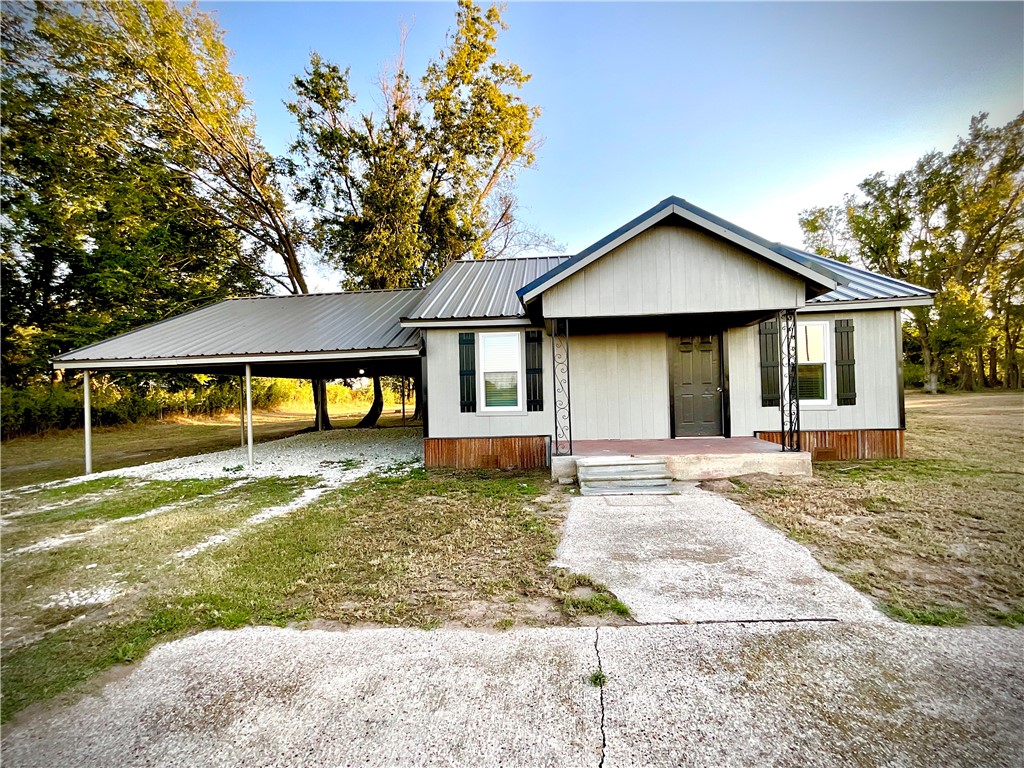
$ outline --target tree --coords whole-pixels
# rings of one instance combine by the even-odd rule
[[[416,89],[400,55],[393,71],[380,77],[381,113],[358,112],[356,95],[350,89],[349,72],[314,53],[304,75],[293,80],[294,99],[288,106],[299,126],[289,165],[299,199],[313,210],[312,239],[327,262],[343,270],[346,288],[383,289],[425,286],[454,259],[514,254],[517,249],[550,245],[550,240],[532,233],[518,222],[511,186],[517,171],[534,163],[536,142],[532,126],[540,110],[525,103],[518,92],[530,77],[515,64],[497,61],[495,42],[504,25],[498,7],[482,10],[470,0],[460,0],[455,31],[447,49],[429,64]],[[375,423],[380,404],[377,398],[365,422]]]
[[[915,335],[921,346],[929,391],[934,391],[940,378],[968,389],[985,382],[997,383],[1000,342],[1004,385],[1019,381],[1020,316],[1023,299],[1019,274],[1024,246],[1024,112],[1001,128],[988,125],[985,113],[972,118],[968,135],[960,139],[949,153],[931,152],[922,157],[913,168],[891,177],[878,172],[859,184],[861,195],[847,195],[842,205],[806,210],[799,217],[807,246],[826,255],[855,260],[876,271],[935,290],[935,306],[910,309]],[[985,374],[984,355],[990,358],[989,376]]]
[[[66,50],[55,28],[56,17],[67,12],[57,6],[12,6],[3,16],[3,106],[2,211],[5,233],[2,255],[3,331],[3,383],[20,387],[52,376],[48,360],[56,353],[235,294],[257,292],[263,287],[237,235],[204,205],[189,179],[168,168],[162,151],[122,108],[133,89],[87,58],[61,56]]]
[[[81,60],[127,87],[129,95],[121,100],[120,109],[146,130],[148,142],[158,144],[168,169],[190,179],[210,213],[224,221],[240,235],[251,257],[249,262],[266,278],[292,294],[308,292],[300,254],[305,237],[305,221],[288,206],[276,162],[259,141],[255,118],[239,77],[230,72],[230,53],[223,41],[223,33],[211,17],[199,11],[195,4],[184,6],[165,1],[127,0],[93,0],[72,11],[50,13],[46,21],[56,45],[57,60]],[[329,428],[325,380],[312,381],[317,428]]]

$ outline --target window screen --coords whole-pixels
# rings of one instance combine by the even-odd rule
[[[823,322],[813,322],[799,324],[797,341],[798,363],[797,392],[799,400],[827,400],[827,365],[828,355],[827,338],[828,324]]]

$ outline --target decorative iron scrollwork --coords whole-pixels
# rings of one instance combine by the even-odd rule
[[[554,428],[551,454],[559,456],[572,455],[572,441],[569,352],[569,328],[567,319],[557,319],[552,321],[552,361],[554,405]]]
[[[780,346],[780,403],[782,451],[800,451],[800,417],[798,383],[798,359],[796,310],[781,310],[778,315]]]

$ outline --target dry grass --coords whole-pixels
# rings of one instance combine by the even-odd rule
[[[170,417],[166,419],[116,427],[93,428],[93,469],[97,472],[233,448],[239,445],[241,438],[240,424],[237,414],[226,414],[216,417]],[[83,473],[84,437],[82,430],[64,430],[41,436],[20,437],[4,442],[0,460],[0,475],[4,489],[74,477]],[[290,436],[310,428],[312,421],[311,413],[289,411],[254,412],[254,441],[258,443]],[[341,428],[354,426],[362,416],[358,414],[331,412],[332,425]],[[401,425],[401,414],[387,413],[379,421],[380,427]]]
[[[453,624],[499,630],[521,625],[623,623],[629,611],[598,583],[550,567],[560,530],[565,496],[542,475],[439,473],[418,469],[389,477],[369,477],[346,488],[331,491],[289,515],[266,522],[187,560],[174,555],[218,531],[238,525],[255,511],[293,499],[309,480],[269,479],[228,484],[88,481],[60,489],[14,494],[18,512],[4,522],[25,543],[58,533],[60,524],[87,537],[48,550],[7,555],[4,565],[3,719],[30,704],[74,689],[108,667],[140,658],[153,644],[206,628],[231,628],[251,624],[439,626]],[[43,607],[57,595],[88,594],[114,584],[120,594],[103,604]],[[153,509],[163,510],[149,517],[132,517]]]
[[[894,617],[917,623],[940,624],[987,623],[1024,626],[1024,396],[1020,393],[908,396],[907,460],[895,461],[817,463],[813,481],[759,477],[740,478],[732,495],[744,506],[810,547],[822,564],[874,598]]]

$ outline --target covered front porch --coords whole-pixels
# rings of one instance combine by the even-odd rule
[[[570,454],[551,456],[552,478],[564,483],[576,481],[579,466],[616,468],[621,474],[628,474],[631,467],[661,467],[674,481],[693,481],[731,477],[755,473],[796,476],[812,475],[811,454],[805,451],[782,451],[778,444],[751,437],[697,437],[641,440],[574,440]]]

